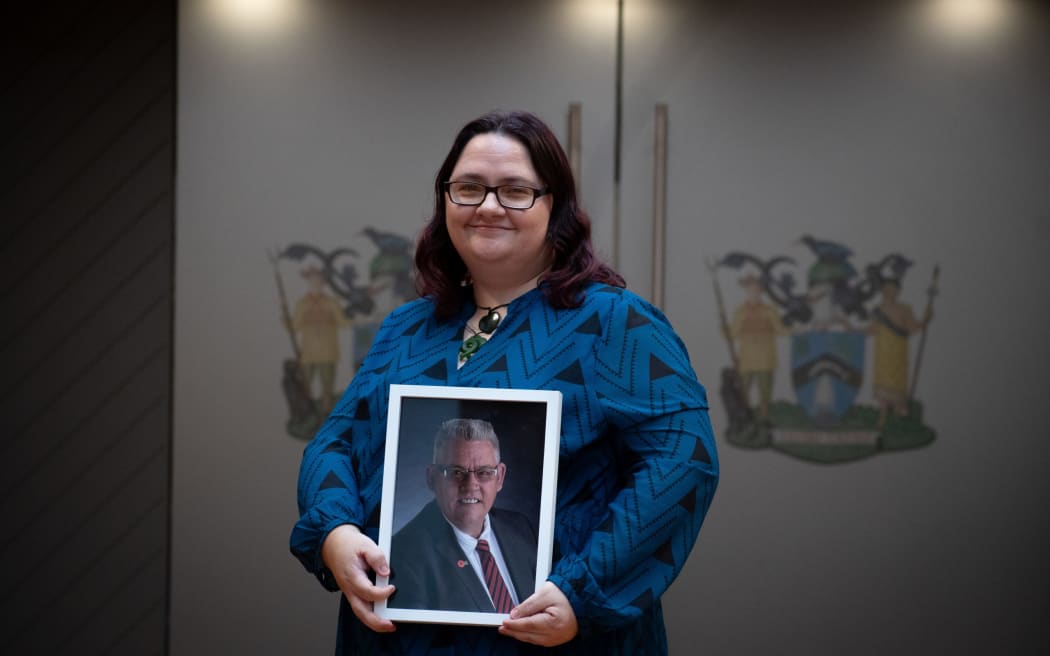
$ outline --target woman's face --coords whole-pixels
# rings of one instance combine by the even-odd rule
[[[494,193],[489,193],[479,206],[464,206],[453,203],[445,193],[446,225],[453,245],[476,280],[484,281],[486,272],[498,272],[505,277],[508,272],[524,281],[539,275],[549,265],[550,257],[546,236],[553,200],[550,194],[538,197],[530,209],[508,209],[501,206]],[[466,145],[450,175],[450,181],[474,181],[488,186],[519,185],[540,189],[546,186],[534,169],[530,156],[523,144],[513,137],[494,133],[476,135]]]

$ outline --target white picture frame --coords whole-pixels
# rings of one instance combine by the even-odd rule
[[[391,559],[392,537],[434,497],[425,482],[426,465],[431,464],[434,436],[442,421],[455,418],[485,419],[492,424],[500,441],[500,460],[507,465],[504,485],[492,507],[513,510],[536,524],[535,578],[532,590],[518,590],[519,602],[527,597],[546,580],[551,568],[558,460],[560,444],[562,395],[556,391],[405,385],[390,385],[383,486],[378,545],[390,561],[391,577],[377,576],[377,586],[392,582],[400,588],[413,582],[397,578],[398,563]],[[435,607],[427,608],[399,608],[396,593],[392,598],[375,603],[375,614],[395,621],[498,626],[509,616],[505,613]],[[464,560],[458,560],[458,567],[464,567]]]

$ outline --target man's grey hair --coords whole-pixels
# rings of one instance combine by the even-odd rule
[[[500,453],[499,440],[491,423],[481,419],[455,418],[443,422],[435,435],[432,461],[436,464],[446,464],[438,463],[438,459],[448,445],[456,440],[475,441],[483,441],[492,444],[495,452],[496,462],[500,463]]]

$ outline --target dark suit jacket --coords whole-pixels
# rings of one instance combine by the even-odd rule
[[[459,545],[452,529],[441,513],[435,502],[431,501],[407,524],[392,537],[390,562],[391,572],[390,582],[398,588],[388,601],[388,607],[395,608],[479,612],[495,612],[486,590]],[[537,545],[537,531],[523,514],[492,508],[488,515],[519,599],[523,600],[534,592]]]

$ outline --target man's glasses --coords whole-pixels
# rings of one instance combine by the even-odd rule
[[[442,184],[454,204],[469,206],[479,206],[484,202],[488,194],[494,192],[500,205],[508,209],[526,210],[532,207],[537,198],[551,192],[549,187],[535,189],[531,187],[520,185],[502,185],[493,187],[474,182],[449,181]]]
[[[444,478],[454,480],[458,483],[466,482],[472,473],[480,483],[485,483],[494,480],[498,473],[498,467],[481,467],[474,469],[466,469],[461,467],[450,465],[435,465],[436,469],[441,473]]]

